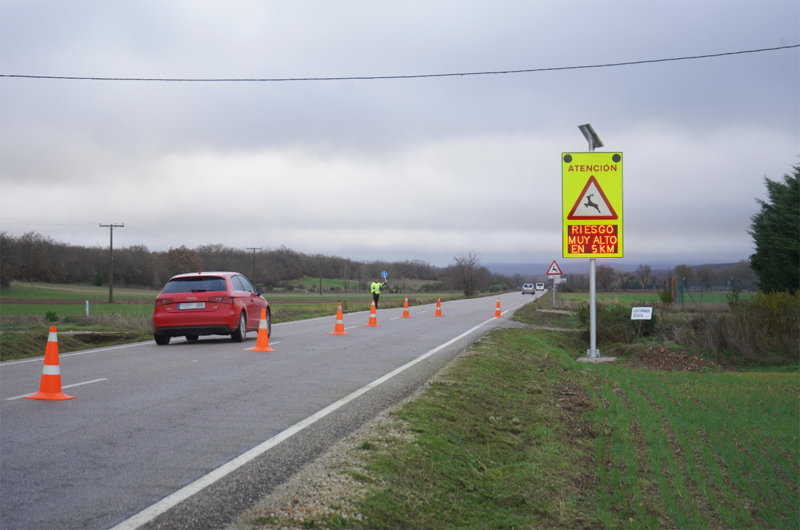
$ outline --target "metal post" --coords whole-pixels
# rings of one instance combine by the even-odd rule
[[[554,276],[553,281],[553,307],[556,307],[556,279]]]
[[[600,353],[597,349],[596,334],[597,330],[596,315],[596,259],[590,258],[590,276],[589,280],[590,286],[590,348],[587,352],[587,357],[594,358],[600,357]],[[594,142],[591,136],[587,138],[590,152],[594,152],[595,148]]]
[[[597,327],[596,322],[596,259],[592,258],[590,260],[590,275],[589,279],[590,287],[590,348],[587,352],[587,357],[593,358],[600,357],[600,354],[596,347],[596,331]]]
[[[593,358],[600,357],[600,353],[596,346],[596,259],[590,257],[590,274],[589,278],[590,288],[590,348],[587,352],[587,357]],[[596,134],[591,125],[587,124],[578,126],[588,143],[589,151],[593,153],[596,147],[603,147],[603,143]]]

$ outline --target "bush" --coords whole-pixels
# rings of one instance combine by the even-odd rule
[[[671,305],[674,301],[673,297],[670,291],[665,289],[664,291],[658,290],[657,292],[663,307],[665,309]]]
[[[58,317],[56,312],[54,311],[46,311],[44,319],[46,323],[55,323],[59,322],[59,317]]]
[[[729,296],[730,313],[712,315],[704,313],[676,331],[675,341],[683,345],[709,349],[719,357],[723,351],[738,354],[751,361],[765,364],[790,362],[800,359],[800,294],[790,294],[786,292],[773,292],[768,294],[760,293],[748,299],[741,300]]]
[[[102,274],[99,272],[97,272],[95,278],[94,282],[95,286],[102,287],[104,282],[104,278]]]
[[[497,292],[508,291],[509,289],[508,285],[504,283],[498,283],[491,285],[488,290],[488,291],[493,293]]]
[[[427,283],[425,284],[424,284],[419,288],[420,292],[436,292],[437,290],[437,286],[433,284]]]
[[[610,305],[598,304],[596,309],[597,343],[632,343],[640,335],[639,327],[641,322],[641,336],[651,336],[655,334],[656,316],[654,312],[652,319],[648,321],[631,321],[632,306],[622,305]],[[577,316],[581,323],[588,326],[590,318],[590,308],[588,304],[582,304],[578,307]],[[588,331],[583,339],[588,340]]]

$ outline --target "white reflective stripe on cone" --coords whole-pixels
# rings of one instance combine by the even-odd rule
[[[45,375],[60,375],[60,366],[58,365],[43,365],[43,370],[42,374]]]
[[[259,324],[259,329],[265,329],[267,328],[267,324],[265,319],[263,320],[261,320]]]
[[[48,341],[49,342],[57,342],[57,334],[58,333],[50,331],[52,332],[49,332]]]

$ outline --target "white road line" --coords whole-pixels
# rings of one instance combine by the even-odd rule
[[[68,385],[62,386],[62,390],[65,389],[74,387],[93,383],[107,380],[107,378],[98,379],[79,383]],[[36,394],[36,392],[27,394],[13,397],[4,399],[8,400],[15,400],[19,399]]]
[[[140,346],[145,342],[150,342],[148,341],[142,341],[144,342],[139,342],[128,344],[112,347],[88,350],[64,354],[59,354],[59,358],[63,358],[92,353],[96,353],[101,352],[127,348],[136,346]],[[15,361],[7,361],[0,364],[0,368],[12,365],[33,362],[42,362],[43,356]]]
[[[270,346],[279,344],[283,341],[270,341],[269,346],[270,344]],[[245,351],[249,351],[252,349],[250,348],[246,348],[242,350]]]
[[[160,515],[244,465],[256,458],[277,445],[369,391],[461,339],[495,319],[491,318],[433,349],[334,403],[285,430],[225,464],[210,473],[191,483],[114,527],[110,530],[133,530],[148,523]]]
[[[359,327],[360,326],[352,326],[350,327],[346,327],[344,328],[345,330],[352,329]]]
[[[392,317],[394,318],[390,318],[389,320],[393,320],[401,318],[399,317]]]

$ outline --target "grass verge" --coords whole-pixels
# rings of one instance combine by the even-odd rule
[[[93,332],[58,332],[58,339],[59,353],[124,344],[142,341],[152,340],[152,331],[137,331],[115,330],[117,331]],[[0,332],[0,361],[5,361],[40,356],[44,356],[46,349],[50,328],[44,327],[21,332]]]
[[[449,529],[522,528],[800,528],[800,409],[798,368],[754,371],[701,371],[657,370],[620,363],[593,365],[574,362],[586,346],[576,333],[528,328],[498,330],[487,335],[417,397],[394,412],[395,426],[411,437],[367,437],[349,458],[369,493],[357,500],[358,519],[331,507],[323,516],[307,515],[296,527]],[[518,319],[540,325],[542,314],[533,303],[517,311]],[[249,521],[253,528],[280,528],[288,522],[275,515]],[[637,346],[663,356],[672,355],[671,349],[647,343]],[[627,345],[626,354],[635,356],[634,345]]]

